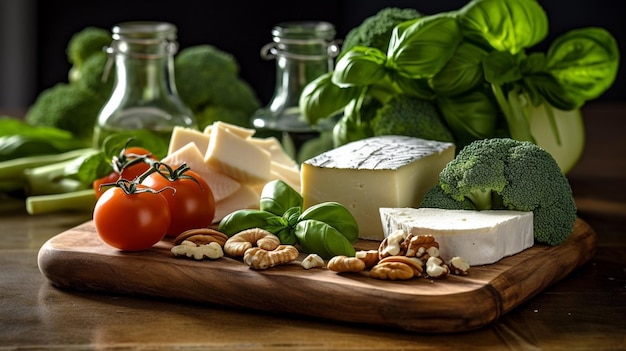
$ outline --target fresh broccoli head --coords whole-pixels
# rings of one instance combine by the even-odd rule
[[[462,149],[453,161],[447,164],[440,174],[438,184],[427,192],[420,207],[430,207],[456,209],[533,211],[534,237],[537,242],[553,245],[560,244],[572,233],[577,211],[571,188],[567,179],[552,156],[545,150],[530,142],[519,141],[508,138],[478,139]]]
[[[93,127],[100,109],[105,102],[104,98],[93,93],[88,90],[82,89],[76,85],[64,83],[57,83],[57,84],[41,92],[35,101],[28,110],[25,116],[25,121],[33,125],[54,127],[69,131],[80,139],[90,140],[93,132]]]
[[[377,48],[386,53],[392,32],[395,26],[406,21],[422,17],[424,15],[415,9],[409,8],[385,7],[374,15],[365,19],[362,23],[348,32],[345,37],[342,47],[342,52],[346,52],[355,46],[363,46]]]
[[[70,84],[76,84],[82,89],[88,90],[100,96],[105,98],[109,97],[112,91],[114,79],[113,76],[114,73],[112,69],[108,75],[107,79],[103,82],[103,75],[108,58],[106,54],[102,53],[103,54],[95,54],[86,59],[82,66],[80,77],[78,77]]]
[[[220,107],[229,110],[229,114],[237,116],[245,115],[245,126],[248,126],[250,117],[260,106],[260,102],[255,92],[248,83],[239,77],[239,66],[235,58],[230,54],[210,45],[198,45],[182,49],[175,58],[175,71],[176,85],[181,98],[197,117],[199,124],[201,128],[213,122],[214,115],[219,118],[210,107]]]
[[[80,78],[82,66],[86,62],[88,58],[95,54],[105,55],[104,51],[104,47],[111,45],[112,38],[110,32],[101,28],[95,27],[86,27],[72,36],[69,41],[66,51],[68,60],[72,65],[69,74],[69,81],[74,82]]]
[[[435,140],[447,142],[453,142],[454,138],[451,132],[445,124],[436,105],[431,101],[418,98],[403,94],[399,94],[394,96],[377,110],[377,114],[371,122],[374,135],[402,135],[415,137],[430,140]]]

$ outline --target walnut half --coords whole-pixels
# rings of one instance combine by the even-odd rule
[[[253,269],[265,269],[290,262],[296,259],[300,253],[293,245],[280,245],[272,250],[267,250],[260,247],[254,247],[246,250],[243,257],[243,261]]]

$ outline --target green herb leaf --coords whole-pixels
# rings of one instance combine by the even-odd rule
[[[404,76],[415,79],[432,77],[442,69],[455,52],[457,45],[461,42],[462,37],[458,23],[453,16],[445,14],[439,14],[420,18],[402,23],[394,29],[389,45],[387,66]]]
[[[467,38],[478,43],[487,45],[498,51],[507,52],[514,55],[541,42],[548,35],[548,20],[547,15],[539,3],[534,0],[473,0],[460,10],[458,18],[464,34]]]

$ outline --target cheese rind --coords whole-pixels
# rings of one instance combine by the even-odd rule
[[[505,257],[518,253],[534,245],[533,228],[533,212],[499,210],[486,210],[482,211],[462,210],[452,210],[432,208],[380,208],[380,215],[385,237],[396,230],[401,229],[414,235],[433,235],[440,246],[440,255],[446,262],[455,256],[459,256],[473,266],[494,263]]]
[[[359,226],[359,237],[363,239],[382,240],[383,235],[379,212],[379,207],[415,207],[419,206],[427,189],[436,185],[440,171],[454,158],[455,144],[401,136],[379,136],[353,142],[321,154],[304,162],[301,167],[301,189],[305,209],[320,202],[334,201],[339,202],[351,211]]]

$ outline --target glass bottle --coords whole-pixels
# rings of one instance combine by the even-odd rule
[[[333,71],[335,57],[339,54],[340,46],[334,39],[336,32],[334,27],[331,23],[318,21],[298,21],[294,22],[283,22],[274,26],[271,32],[274,41],[264,46],[261,51],[261,57],[265,59],[276,59],[276,83],[273,97],[267,106],[256,111],[252,117],[252,124],[260,136],[276,136],[281,140],[286,151],[294,157],[306,142],[319,137],[321,132],[331,130],[336,122],[330,119],[322,121],[314,127],[310,126],[301,114],[299,107],[299,99],[303,89],[307,84],[323,74]]]
[[[137,22],[126,22],[115,25],[112,29],[112,43],[106,50],[109,56],[105,73],[105,79],[113,63],[115,67],[115,80],[111,95],[99,113],[94,130],[94,146],[99,147],[107,136],[115,132],[144,129],[153,132],[168,142],[174,126],[197,128],[196,120],[189,108],[180,99],[175,85],[174,70],[174,56],[178,49],[176,25],[164,22],[139,21]]]

